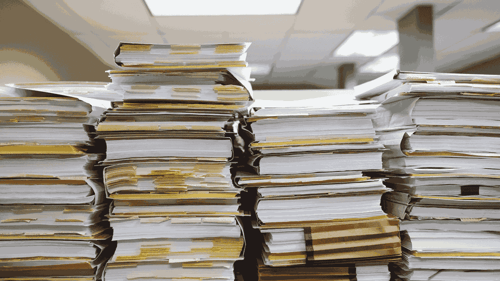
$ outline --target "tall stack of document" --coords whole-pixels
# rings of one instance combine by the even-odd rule
[[[394,190],[383,197],[383,208],[403,220],[401,224],[403,253],[403,261],[392,266],[394,276],[403,280],[496,280],[500,272],[500,160],[500,76],[459,74],[404,72],[396,71],[358,87],[359,99],[377,99],[381,104],[377,114],[377,128],[391,150],[384,158],[384,167],[388,170],[386,184]]]
[[[258,266],[260,280],[286,280],[293,274],[305,280],[322,279],[326,276],[363,279],[363,273],[372,280],[389,280],[389,273],[387,263],[401,255],[398,220],[387,216],[382,210],[380,204],[381,195],[388,190],[382,183],[381,179],[371,178],[362,172],[381,170],[382,147],[377,141],[370,116],[376,107],[369,104],[350,104],[322,108],[304,107],[277,107],[259,108],[246,120],[255,139],[250,145],[250,155],[249,163],[253,170],[237,172],[237,183],[256,194],[254,226],[263,236],[261,257]],[[320,267],[326,264],[347,264],[337,268]],[[362,274],[358,275],[352,270],[362,264],[371,266],[358,269]],[[273,268],[285,266],[299,266],[291,268]]]
[[[97,130],[99,137],[105,140],[107,149],[104,172],[104,181],[108,197],[113,200],[110,216],[111,225],[114,231],[113,240],[117,241],[117,248],[105,271],[106,280],[154,279],[225,280],[234,280],[233,263],[242,258],[244,239],[238,217],[242,213],[239,208],[239,200],[241,189],[234,186],[231,173],[231,160],[242,148],[233,149],[233,142],[237,142],[236,130],[239,116],[245,115],[252,100],[249,73],[245,60],[247,44],[181,45],[146,45],[125,43],[120,45],[116,53],[116,63],[125,69],[108,72],[113,82],[107,87],[124,95],[124,99],[114,103],[114,108],[106,113]]]
[[[86,129],[96,121],[91,116],[91,105],[75,98],[53,95],[45,92],[16,89],[0,95],[0,211],[0,278],[7,280],[99,280],[105,262],[109,257],[111,230],[105,216],[108,211],[109,205],[99,178],[100,174],[92,166],[103,157],[93,146]]]

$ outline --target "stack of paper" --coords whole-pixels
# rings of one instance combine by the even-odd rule
[[[247,120],[254,141],[250,145],[250,158],[249,163],[253,170],[237,172],[237,183],[248,190],[255,190],[256,195],[254,227],[260,230],[263,237],[262,263],[266,266],[277,266],[308,265],[293,270],[302,271],[305,279],[321,279],[323,275],[309,275],[314,269],[309,267],[324,264],[382,262],[384,280],[389,280],[387,262],[401,255],[398,219],[387,217],[380,207],[380,196],[388,190],[382,183],[381,179],[371,178],[362,172],[381,170],[382,146],[377,141],[370,116],[377,106],[356,104],[352,105],[339,105],[328,108],[297,107],[259,108]],[[276,278],[283,273],[269,269],[258,272],[276,272]],[[261,280],[273,278],[260,275]]]
[[[241,189],[234,186],[231,171],[231,159],[241,153],[242,148],[233,148],[233,142],[237,142],[238,117],[248,112],[247,108],[252,99],[249,78],[249,71],[244,60],[248,44],[194,45],[155,45],[121,44],[116,53],[116,64],[126,67],[134,67],[109,72],[112,82],[107,88],[123,94],[124,100],[113,103],[113,109],[106,112],[97,129],[98,137],[105,140],[107,148],[104,172],[104,181],[108,197],[113,200],[110,215],[111,225],[114,231],[113,240],[117,241],[117,249],[105,272],[106,280],[159,279],[234,280],[233,263],[242,258],[244,243],[241,227],[237,216],[242,214],[239,201]]]
[[[247,67],[246,58],[246,51],[251,43],[221,44],[186,45],[171,45],[151,44],[129,43],[121,43],[115,53],[115,62],[120,66],[129,67],[167,69],[184,69],[188,68],[193,69],[221,68],[240,67]]]
[[[383,209],[404,220],[401,225],[404,262],[393,265],[394,274],[405,280],[494,280],[499,273],[498,259],[500,255],[499,241],[500,217],[500,115],[500,76],[457,74],[404,72],[394,72],[357,88],[360,98],[372,98],[382,103],[378,113],[378,131],[385,139],[391,151],[384,156],[384,166],[388,171],[386,185],[394,190],[383,197]]]
[[[282,267],[273,267],[265,266],[260,259],[258,262],[258,272],[259,280],[263,281],[267,280],[280,281],[299,280],[303,281],[310,280],[346,280],[369,281],[384,281],[390,279],[390,275],[386,264],[371,264],[367,263],[363,264],[351,264],[306,266]]]
[[[105,197],[104,189],[100,182],[100,175],[94,168],[94,164],[104,156],[98,153],[86,131],[96,121],[91,116],[91,105],[75,98],[52,95],[44,92],[12,89],[12,95],[2,94],[0,98],[0,164],[2,168],[0,172],[0,278],[11,280],[54,280],[64,279],[79,280],[99,280],[105,261],[109,258],[111,230],[105,216],[108,212],[109,204]]]

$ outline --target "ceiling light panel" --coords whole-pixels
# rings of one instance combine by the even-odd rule
[[[333,56],[336,57],[375,57],[384,53],[392,48],[399,43],[399,36],[397,31],[355,31],[335,50]]]
[[[300,5],[302,0],[209,0],[184,0],[180,1],[176,0],[144,0],[150,11],[153,16],[217,16],[252,15],[292,15],[296,14]]]
[[[497,22],[489,26],[484,29],[485,32],[500,32],[500,21]]]

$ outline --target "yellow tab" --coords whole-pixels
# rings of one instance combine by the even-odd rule
[[[126,64],[123,66],[132,67],[145,68],[159,70],[182,69],[202,69],[219,68],[240,67],[246,67],[247,63],[244,61],[232,61],[215,63],[211,64],[187,65],[159,65],[157,64],[168,63],[168,61],[154,61],[156,65],[146,64]]]
[[[75,219],[55,219],[55,222],[84,222],[83,220]]]
[[[152,46],[151,44],[123,44],[120,46],[120,50],[123,51],[150,51]]]
[[[98,125],[97,131],[102,131],[100,132],[109,131],[137,131],[135,130],[142,131],[158,131],[159,129],[158,125],[154,125],[134,124],[134,122],[129,122],[132,124],[106,124],[106,122],[105,122]]]
[[[73,146],[69,145],[4,145],[0,147],[0,154],[8,155],[15,154],[63,154],[78,155],[82,155],[85,153]]]
[[[465,93],[460,93],[461,95],[468,96],[481,96],[496,97],[500,97],[500,93],[473,93],[463,92]]]
[[[500,257],[500,253],[494,252],[478,252],[474,253],[470,252],[447,252],[429,253],[425,253],[414,251],[410,253],[416,257],[446,257],[450,256],[457,257],[484,257],[491,256]]]
[[[361,143],[372,142],[374,138],[351,138],[353,139],[345,138],[339,138],[337,139],[326,139],[320,140],[316,139],[312,140],[300,140],[277,142],[271,142],[253,143],[249,146],[254,147],[259,147],[280,146],[286,146],[309,145],[323,144],[340,143]]]
[[[215,49],[215,53],[218,54],[237,53],[239,53],[243,51],[245,46],[243,45],[229,44],[225,44],[223,45],[218,45]]]
[[[11,223],[24,222],[28,223],[32,221],[36,221],[38,219],[34,218],[18,218],[16,219],[6,219],[1,221],[1,223]]]
[[[85,185],[87,181],[81,180],[71,180],[49,179],[0,179],[0,184],[19,185]]]
[[[249,99],[249,97],[248,96],[232,97],[222,97],[218,96],[217,99],[219,101],[233,102],[238,101],[248,101]]]
[[[155,90],[159,88],[161,86],[157,85],[149,85],[135,84],[137,85],[132,85],[131,88],[133,90]]]
[[[193,87],[187,88],[187,87],[185,88],[173,88],[172,90],[175,92],[179,92],[200,93],[202,89]]]
[[[236,110],[241,108],[245,106],[239,105],[235,105],[213,104],[184,104],[162,103],[139,103],[123,102],[123,108],[151,109],[215,109]]]
[[[201,49],[201,45],[193,44],[191,45],[171,45],[170,47],[172,51],[198,51]]]
[[[190,262],[182,263],[182,267],[185,268],[192,268],[203,267],[207,267],[209,268],[214,266],[212,265],[214,265],[212,261],[204,261],[202,262]]]
[[[19,122],[43,122],[45,119],[45,117],[39,116],[18,116],[14,119],[11,119],[11,121],[16,123]]]
[[[231,198],[236,198],[238,193],[213,193],[191,192],[188,193],[161,194],[112,194],[108,197],[112,199],[131,200],[146,200],[151,199],[149,200],[158,199],[187,199],[191,198],[202,199],[218,198],[222,199]]]
[[[270,254],[269,256],[269,260],[274,261],[284,260],[297,259],[306,259],[306,254],[301,254],[292,253],[288,254]]]
[[[213,87],[213,89],[214,91],[219,94],[248,94],[248,92],[244,87],[236,85],[217,85]]]

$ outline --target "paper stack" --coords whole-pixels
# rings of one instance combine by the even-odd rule
[[[248,44],[188,45],[145,45],[124,43],[119,46],[116,55],[116,64],[129,68],[109,72],[113,82],[107,87],[124,95],[124,99],[113,104],[114,108],[106,113],[97,130],[98,136],[106,141],[107,149],[104,172],[104,181],[108,197],[114,201],[109,216],[114,231],[113,240],[117,241],[117,249],[105,271],[105,280],[153,279],[234,280],[233,263],[242,258],[244,240],[238,216],[242,214],[239,201],[241,189],[234,186],[231,173],[231,159],[241,153],[242,147],[233,148],[233,142],[237,142],[238,118],[248,112],[247,108],[252,99],[249,78],[249,70],[246,66],[245,55]]]
[[[331,264],[327,265],[307,266],[281,267],[271,267],[263,265],[262,261],[259,260],[258,272],[259,280],[271,280],[278,281],[301,280],[355,280],[378,281],[389,280],[387,265],[374,264],[372,265],[364,263],[359,264],[343,264],[332,266]]]
[[[3,93],[0,97],[0,162],[2,169],[0,169],[0,280],[99,280],[105,262],[110,256],[111,229],[104,216],[108,213],[109,203],[105,198],[104,189],[100,182],[100,174],[92,167],[103,155],[93,146],[93,142],[86,131],[96,120],[91,115],[91,105],[76,98],[57,96],[42,91],[24,90],[20,88]]]
[[[346,279],[354,275],[349,269],[364,263],[376,263],[366,268],[373,280],[389,280],[387,262],[401,255],[398,220],[387,216],[380,207],[380,196],[388,190],[379,179],[369,177],[362,172],[382,169],[381,146],[377,141],[370,116],[376,107],[372,105],[349,104],[322,108],[304,107],[278,107],[258,108],[247,120],[254,140],[250,145],[250,158],[249,163],[253,170],[237,172],[237,183],[248,190],[254,190],[256,197],[253,227],[259,229],[263,237],[262,264],[258,265],[260,280],[285,280],[293,271],[301,276],[302,280],[321,279],[327,276],[346,273]],[[320,265],[350,263],[351,265],[333,269],[315,267]],[[301,267],[282,269],[272,269],[268,267],[293,266],[301,265]]]
[[[404,72],[396,71],[358,87],[359,99],[376,99],[382,103],[377,113],[377,124],[378,132],[392,150],[384,158],[384,166],[388,171],[386,185],[394,190],[383,197],[383,209],[405,221],[401,222],[403,254],[403,262],[392,265],[395,277],[406,280],[497,280],[500,272],[500,237],[499,233],[500,227],[500,125],[500,76],[459,74]]]

